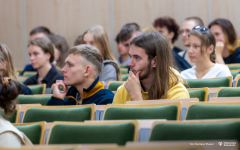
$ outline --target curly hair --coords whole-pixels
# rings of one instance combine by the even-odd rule
[[[161,18],[157,18],[154,22],[153,25],[155,28],[158,27],[163,27],[165,26],[168,30],[169,33],[172,32],[174,33],[174,37],[172,39],[172,43],[173,43],[177,40],[179,33],[179,27],[178,25],[173,18],[167,17],[159,17]]]

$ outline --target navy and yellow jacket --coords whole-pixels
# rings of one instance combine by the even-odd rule
[[[88,89],[83,88],[83,94],[82,92],[83,99],[82,104],[90,104],[94,103],[97,105],[105,104],[109,104],[112,103],[114,97],[114,93],[111,91],[107,89],[104,89],[104,87],[99,81],[99,76],[92,84]],[[51,98],[48,102],[47,105],[78,105],[78,101],[77,98],[79,94],[76,88],[75,87],[71,87],[68,92],[66,96],[67,97],[63,99],[54,95]]]

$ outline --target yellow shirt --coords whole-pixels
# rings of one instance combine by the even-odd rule
[[[167,95],[167,99],[177,99],[190,98],[189,94],[187,90],[184,85],[183,86],[182,80],[179,73],[175,70],[174,69],[174,73],[179,77],[179,82],[174,86],[168,90]],[[125,104],[126,102],[127,101],[131,101],[131,97],[129,93],[127,91],[123,83],[117,90],[117,91],[113,100],[113,104]],[[147,100],[148,98],[148,92],[143,92],[145,91],[141,90],[143,100]]]

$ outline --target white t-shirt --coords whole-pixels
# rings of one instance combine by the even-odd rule
[[[230,71],[228,67],[226,65],[222,64],[215,63],[215,64],[202,78],[202,79],[213,78],[217,78],[221,77],[232,76]],[[196,71],[195,70],[196,66],[193,66],[193,67],[183,71],[180,73],[181,77],[185,79],[197,79],[196,75]]]

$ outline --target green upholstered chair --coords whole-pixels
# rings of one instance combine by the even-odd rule
[[[122,74],[128,74],[128,69],[126,68],[120,68],[121,75]]]
[[[187,89],[189,93],[191,99],[192,98],[198,98],[200,102],[201,101],[208,101],[208,95],[209,91],[208,93],[208,88],[190,88],[188,89]]]
[[[159,119],[176,120],[180,120],[181,104],[180,100],[179,102],[164,103],[158,104],[143,104],[133,105],[127,104],[129,105],[123,104],[111,104],[106,106],[104,114],[104,120],[125,120],[144,119]]]
[[[127,81],[129,74],[122,74],[122,81]]]
[[[129,66],[127,65],[119,65],[120,69],[123,68],[127,68]]]
[[[18,80],[22,83],[23,83],[30,77],[19,77]]]
[[[48,94],[50,95],[46,94],[46,95],[44,94],[42,95],[19,95],[17,98],[17,104],[41,104],[42,106],[46,106],[47,103],[50,99],[52,95]]]
[[[240,64],[227,64],[228,68],[231,70],[233,70],[240,69]]]
[[[69,106],[28,106],[26,107],[23,119],[23,123],[35,122],[44,121],[48,122],[59,121],[65,121],[82,122],[86,120],[94,120],[95,104],[90,104],[88,105],[79,105],[73,106],[75,105]]]
[[[232,70],[230,71],[232,76],[233,76],[233,78],[234,80],[236,76],[240,71],[240,69],[236,70]]]
[[[20,106],[16,106],[16,108],[12,115],[6,116],[4,110],[5,109],[0,109],[0,115],[5,119],[12,123],[19,123],[20,119]]]
[[[38,73],[35,71],[26,71],[25,73],[24,71],[23,77],[30,77],[36,75]]]
[[[43,143],[44,141],[44,135],[46,127],[46,122],[37,122],[35,123],[23,123],[13,124],[16,128],[25,134],[30,140],[33,144],[45,144]]]
[[[219,88],[217,93],[217,97],[240,97],[240,87],[223,87]]]
[[[45,94],[46,86],[46,84],[39,84],[35,85],[28,85],[28,86],[32,92],[32,94]]]
[[[112,91],[117,91],[117,88],[126,82],[124,81],[109,81],[107,86],[107,90],[108,89]]]
[[[235,87],[240,87],[240,76],[237,76]]]
[[[186,120],[191,120],[208,119],[217,119],[236,118],[240,118],[240,102],[190,102],[187,111]]]
[[[197,88],[210,87],[208,88],[213,87],[232,87],[232,80],[233,80],[232,76],[228,76],[230,77],[215,78],[209,79],[192,79],[184,80],[184,84],[186,88]]]
[[[240,120],[238,119],[229,119],[231,120],[213,121],[202,121],[196,122],[198,121],[178,122],[174,121],[158,122],[154,122],[149,141],[174,141],[179,140],[177,141],[184,140],[232,140],[234,139],[240,141]]]
[[[106,123],[102,122],[100,123],[86,123],[58,122],[54,122],[51,128],[49,133],[48,144],[92,144],[115,143],[119,145],[124,145],[128,141],[137,141],[138,122],[136,121],[130,121],[128,122],[110,122]]]

